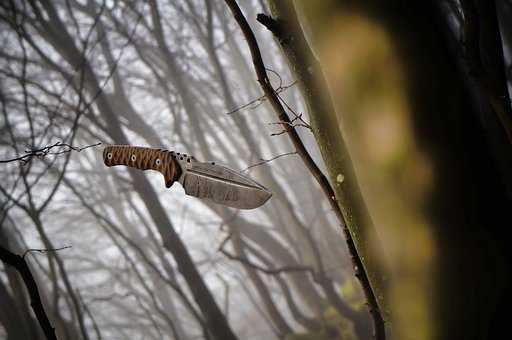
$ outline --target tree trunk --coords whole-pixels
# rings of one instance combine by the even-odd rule
[[[506,212],[512,204],[506,190],[511,177],[502,170],[510,167],[509,145],[493,100],[471,83],[448,48],[446,37],[450,35],[438,8],[430,2],[397,2],[347,1],[325,4],[302,1],[300,7],[312,34],[308,40],[313,41],[338,113],[339,123],[332,111],[309,105],[309,113],[332,183],[336,183],[336,168],[343,175],[342,180],[350,182],[355,178],[329,159],[344,159],[347,151],[334,137],[343,130],[355,161],[355,168],[373,219],[386,248],[394,274],[387,288],[374,271],[381,274],[380,261],[363,249],[371,243],[362,229],[351,229],[376,292],[386,295],[385,308],[390,308],[393,325],[393,339],[480,339],[497,338],[502,331],[506,335],[509,298],[506,290],[510,285],[510,239],[505,230],[509,220]],[[303,71],[320,72],[311,59],[293,60],[291,67]],[[335,191],[342,206],[354,199],[353,191]],[[314,78],[305,83],[319,95],[328,86],[319,85]],[[316,99],[305,93],[306,102]],[[271,10],[279,15],[277,3]],[[292,48],[297,41],[290,40]]]

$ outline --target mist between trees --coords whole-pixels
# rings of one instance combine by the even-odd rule
[[[332,25],[331,41],[321,21],[329,18],[323,5],[313,11],[305,1],[298,17],[311,15],[310,39],[317,38],[318,53],[331,73],[326,77],[333,95],[331,118],[342,120],[349,149],[326,158],[329,147],[322,138],[322,122],[306,111],[318,108],[306,94],[300,71],[291,72],[287,62],[293,52],[270,16],[288,17],[276,1],[237,1],[255,36],[272,92],[289,120],[276,117],[276,102],[261,88],[247,40],[225,1],[197,0],[163,1],[30,0],[0,3],[0,177],[0,243],[4,264],[0,272],[0,339],[46,339],[54,327],[56,339],[179,339],[370,339],[375,331],[379,340],[395,332],[396,339],[435,339],[437,334],[450,334],[436,313],[446,306],[429,302],[443,300],[460,279],[450,275],[450,285],[439,278],[450,265],[440,260],[444,247],[457,233],[438,239],[443,214],[424,217],[425,206],[440,195],[449,201],[450,195],[436,190],[436,180],[449,178],[448,171],[436,166],[439,145],[417,142],[413,125],[418,93],[405,88],[409,76],[400,66],[410,47],[395,47],[383,32],[351,12]],[[163,148],[192,155],[203,161],[214,161],[245,173],[273,191],[272,199],[259,209],[247,211],[228,208],[185,195],[179,183],[166,190],[161,173],[103,166],[102,148],[113,143]],[[337,207],[353,200],[338,188],[348,180],[360,196],[355,173],[380,240],[376,240],[357,217],[360,206]],[[456,34],[462,34],[462,9],[458,1],[438,1]],[[386,257],[402,282],[385,285],[373,257],[373,248],[381,250],[376,257]],[[503,175],[511,163],[499,138],[489,137],[499,170],[510,190],[510,175]],[[492,109],[501,114],[489,127],[510,132],[510,114],[492,99],[493,87],[488,92]],[[337,157],[351,166],[349,150],[354,159],[355,174],[334,172]],[[370,72],[384,70],[371,87],[358,59],[378,61],[364,66]],[[326,177],[318,183],[304,159],[305,151]],[[31,308],[34,297],[25,287],[33,276],[42,304]],[[396,18],[380,8],[374,14],[384,26]],[[289,136],[292,129],[304,146],[304,153]],[[38,311],[47,313],[49,325],[41,327]],[[346,46],[345,60],[333,46]],[[390,24],[398,39],[407,34]],[[360,52],[357,41],[372,48]],[[464,201],[456,212],[471,205]],[[415,73],[421,64],[413,58]],[[511,12],[509,2],[500,8]],[[372,12],[362,4],[357,10]],[[324,194],[332,191],[332,203]],[[505,47],[511,34],[506,30]]]
[[[20,254],[27,248],[51,249],[70,245],[70,249],[26,256],[35,277],[48,314],[59,339],[172,339],[212,338],[203,304],[215,304],[240,339],[270,339],[307,331],[339,333],[369,332],[368,314],[362,307],[363,299],[329,206],[296,155],[290,154],[271,161],[263,161],[294,150],[259,89],[246,46],[225,4],[217,1],[117,2],[70,1],[50,3],[11,2],[2,3],[1,53],[2,159],[57,142],[78,146],[97,144],[127,144],[160,147],[193,155],[200,160],[212,160],[243,171],[247,173],[273,191],[273,199],[262,208],[248,212],[229,209],[185,196],[178,183],[166,191],[159,173],[142,174],[117,168],[113,171],[103,166],[100,146],[77,152],[39,155],[22,164],[15,162],[2,165],[2,245]],[[44,338],[32,314],[23,284],[12,268],[6,267],[1,281],[2,291],[2,333],[13,339]],[[254,24],[273,84],[283,101],[296,113],[304,111],[292,79],[270,35]],[[195,301],[193,282],[184,278],[183,270],[195,271],[209,299]],[[244,10],[251,21],[262,8],[256,4],[245,3]],[[310,131],[305,126],[301,132],[313,154],[317,154]],[[227,235],[233,235],[223,248],[235,257],[229,258],[217,249]],[[325,282],[315,282],[312,272],[325,272]],[[277,271],[263,272],[259,267]]]

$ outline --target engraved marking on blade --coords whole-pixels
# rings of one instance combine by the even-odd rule
[[[185,183],[186,193],[201,198],[207,198],[215,201],[234,202],[239,200],[238,186],[247,189],[247,187],[234,184],[226,185],[226,181],[219,179],[203,176],[200,174],[190,174],[190,173],[185,176]]]
[[[212,175],[223,179],[227,179],[241,184],[245,184],[257,187],[261,189],[265,189],[260,184],[253,180],[231,169],[224,166],[207,163],[195,163],[192,167],[188,168],[189,171],[193,171],[197,173],[201,173],[206,176]]]
[[[194,169],[189,169],[188,172],[197,176],[209,179],[220,182],[225,184],[237,186],[244,188],[251,189],[262,190],[262,188],[258,186],[253,185],[232,180],[216,176],[212,174],[207,174],[193,170]]]
[[[265,202],[272,196],[270,192],[264,188],[237,182],[233,182],[224,178],[215,178],[216,176],[196,172],[189,170],[185,172],[180,180],[185,190],[186,194],[201,198],[210,200],[217,203],[240,209],[252,209],[261,205]]]

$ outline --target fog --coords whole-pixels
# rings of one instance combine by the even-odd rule
[[[0,339],[116,340],[121,339],[233,340],[237,339],[322,340],[387,340],[487,339],[508,330],[510,267],[509,211],[512,199],[512,138],[511,73],[512,1],[442,0],[425,2],[258,0],[159,0],[141,1],[117,0],[0,1]],[[192,188],[177,181],[194,172],[185,163],[190,156],[201,162],[226,166],[240,182],[232,184],[225,172],[211,172],[208,180],[218,188],[273,193],[270,199],[256,209],[231,209],[226,195],[219,204],[184,193]],[[214,196],[206,184],[197,186],[196,195]],[[115,146],[126,145],[152,149],[128,149]],[[187,155],[181,164],[175,157],[178,153]]]
[[[49,316],[60,339],[196,339],[206,336],[204,314],[194,300],[191,285],[179,270],[180,252],[165,243],[171,229],[175,231],[216,303],[236,334],[242,339],[270,339],[314,329],[331,328],[355,337],[354,324],[359,323],[359,332],[369,329],[367,312],[361,308],[364,299],[353,275],[340,230],[317,185],[296,154],[283,129],[259,88],[244,39],[224,3],[215,1],[124,2],[60,1],[49,4],[17,2],[2,5],[1,40],[2,159],[59,142],[78,147],[96,145],[77,152],[63,146],[49,150],[48,154],[22,163],[14,162],[2,165],[2,243],[20,254],[26,249],[64,249],[42,253],[30,252],[26,257],[36,278]],[[126,144],[163,148],[193,155],[200,160],[217,162],[250,176],[271,190],[274,196],[263,207],[250,211],[230,209],[185,195],[178,182],[166,190],[161,175],[153,171],[141,172],[123,167],[108,168],[103,165],[102,147],[109,144]],[[271,34],[253,20],[257,12],[266,11],[256,2],[243,2],[243,9],[257,36],[273,84],[291,114],[303,114],[301,99]],[[37,338],[38,327],[22,299],[17,301],[27,338]],[[0,282],[5,290],[9,284],[12,297],[23,294],[21,283],[7,267]],[[322,162],[305,119],[297,128],[318,164]],[[232,235],[223,248],[234,257],[229,259],[218,249],[224,239]],[[321,272],[324,281],[315,280],[311,272]],[[276,273],[264,273],[259,267],[274,269]],[[342,317],[347,327],[338,327]]]

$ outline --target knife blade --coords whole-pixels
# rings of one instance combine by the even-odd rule
[[[103,158],[106,166],[122,165],[143,170],[155,170],[160,172],[164,177],[166,187],[169,188],[176,181],[182,185],[186,194],[238,209],[254,209],[264,204],[272,195],[268,189],[250,178],[227,167],[210,162],[199,162],[192,156],[162,149],[122,145],[112,145],[105,147],[103,153]]]

